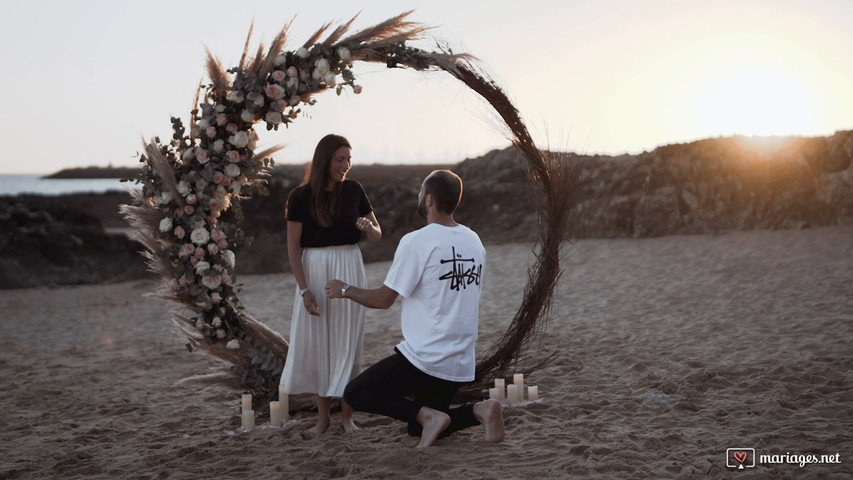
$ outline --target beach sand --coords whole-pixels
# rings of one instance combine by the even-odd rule
[[[734,232],[722,235],[579,241],[565,249],[564,268],[545,335],[533,342],[528,365],[559,349],[558,359],[526,377],[527,385],[539,385],[540,401],[505,407],[506,440],[499,444],[484,443],[482,427],[457,433],[424,451],[413,449],[418,439],[406,436],[401,422],[357,412],[358,433],[344,434],[336,413],[331,429],[322,436],[303,440],[302,432],[314,425],[310,399],[293,398],[295,420],[280,428],[264,426],[269,418],[259,410],[258,428],[249,433],[240,430],[240,388],[223,371],[222,364],[198,352],[189,353],[169,320],[170,304],[142,296],[155,288],[153,280],[100,285],[0,291],[0,369],[3,379],[0,400],[0,478],[190,479],[209,478],[430,478],[434,479],[633,478],[851,478],[853,464],[853,226],[797,230]],[[481,307],[480,352],[498,340],[519,304],[531,258],[531,244],[489,246],[485,289]],[[244,276],[242,299],[254,316],[287,336],[294,284],[292,275]],[[399,336],[399,302],[388,311],[368,311],[365,341],[365,367],[390,353]],[[736,473],[726,466],[726,448],[755,448],[758,455],[838,455],[842,464],[759,464],[751,471]],[[379,285],[390,263],[368,264],[370,283]]]

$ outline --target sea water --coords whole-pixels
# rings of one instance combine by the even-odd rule
[[[47,195],[56,195],[76,193],[104,193],[110,191],[124,191],[128,188],[138,189],[139,185],[133,182],[122,182],[118,179],[56,179],[46,178],[40,175],[0,175],[0,195],[36,194]]]

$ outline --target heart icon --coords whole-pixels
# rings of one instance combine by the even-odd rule
[[[747,458],[747,452],[743,451],[738,451],[740,452],[733,452],[734,459],[741,463],[741,464],[745,462]]]

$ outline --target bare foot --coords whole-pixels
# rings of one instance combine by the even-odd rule
[[[351,418],[349,419],[342,419],[342,424],[345,431],[346,432],[350,433],[355,431],[360,430],[360,429]]]
[[[305,432],[310,436],[308,437],[312,437],[323,434],[327,430],[330,425],[330,419],[326,418],[320,418],[317,422],[314,427]]]
[[[449,426],[451,419],[446,413],[426,407],[421,407],[416,418],[417,421],[422,425],[423,429],[421,436],[421,440],[415,448],[425,448],[431,446],[441,432]]]
[[[504,423],[502,413],[502,407],[499,401],[490,399],[482,402],[476,403],[473,408],[474,417],[485,427],[485,438],[487,442],[494,443],[499,443],[504,439],[505,435]]]

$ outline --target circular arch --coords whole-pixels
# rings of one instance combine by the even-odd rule
[[[260,402],[274,397],[289,345],[283,337],[250,315],[241,303],[234,285],[235,249],[244,238],[239,223],[222,217],[236,198],[264,188],[264,174],[272,164],[270,156],[281,147],[256,152],[256,124],[263,122],[270,131],[296,120],[305,105],[315,104],[315,95],[326,90],[350,88],[357,95],[361,90],[351,69],[354,62],[372,62],[422,71],[441,70],[460,80],[490,104],[507,128],[511,142],[528,161],[528,180],[533,184],[540,222],[539,241],[535,250],[537,261],[530,269],[524,298],[506,332],[478,364],[475,385],[491,374],[503,374],[516,363],[546,317],[556,282],[560,274],[560,249],[570,212],[578,200],[580,168],[562,157],[536,148],[515,106],[492,80],[479,71],[472,56],[444,51],[426,51],[408,46],[406,42],[420,38],[430,28],[407,20],[410,11],[347,36],[354,19],[334,29],[326,23],[297,50],[284,51],[289,24],[274,39],[267,50],[261,45],[252,58],[249,54],[251,29],[238,65],[227,70],[208,50],[207,70],[211,83],[199,86],[188,129],[179,118],[172,117],[173,136],[168,143],[156,138],[146,143],[137,180],[143,188],[132,191],[133,202],[120,208],[135,231],[135,238],[145,246],[148,267],[163,280],[154,295],[181,306],[172,312],[187,339],[188,350],[198,349],[227,362]]]

